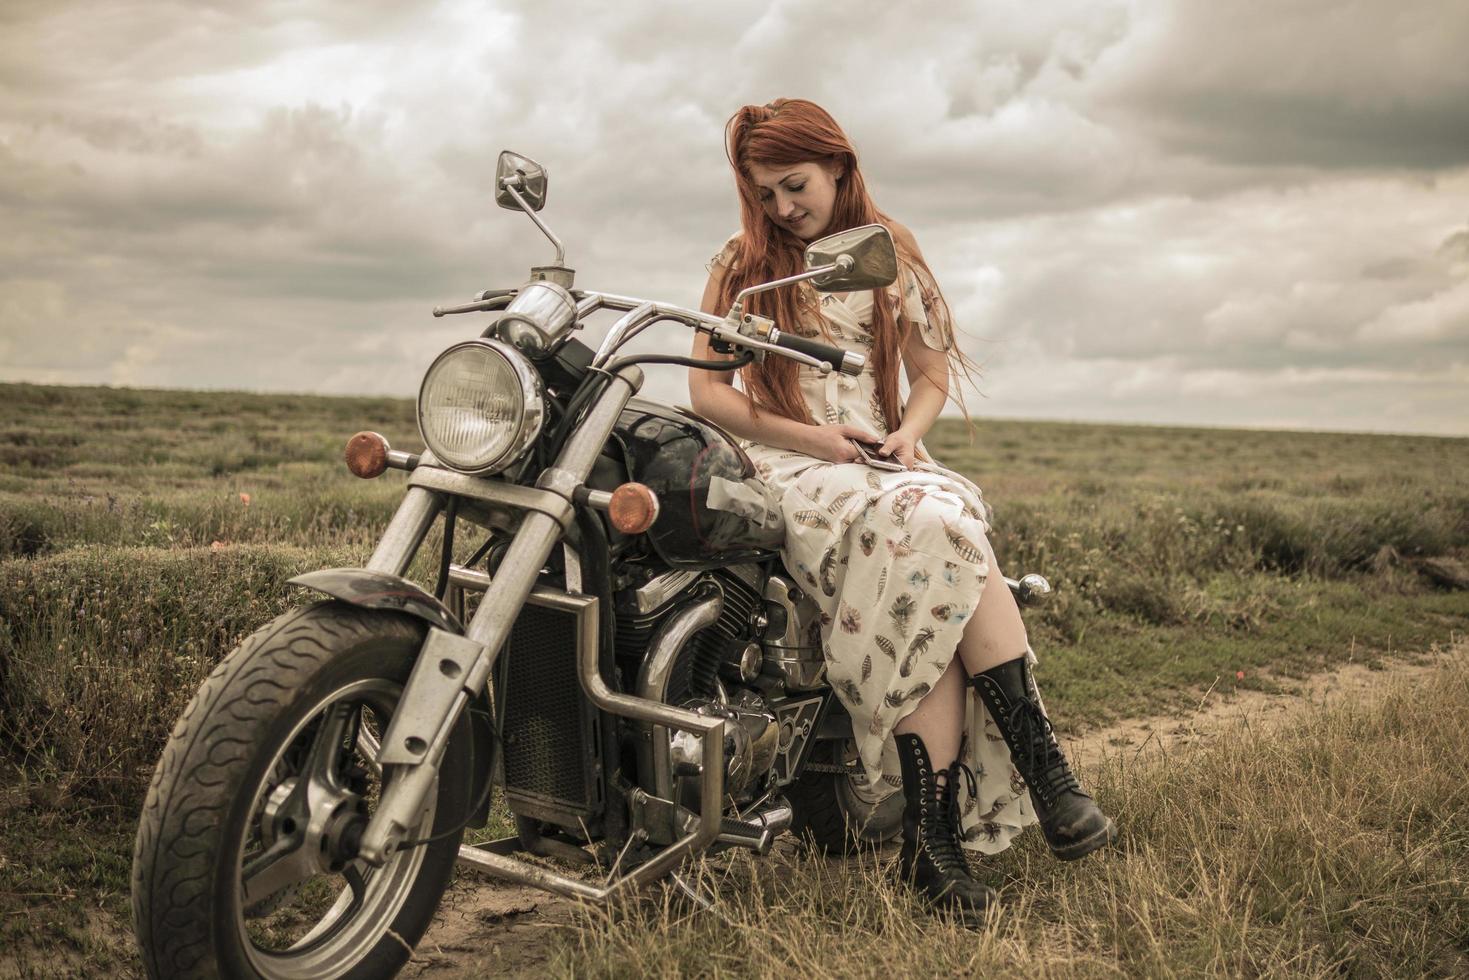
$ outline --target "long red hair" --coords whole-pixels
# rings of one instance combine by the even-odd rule
[[[895,222],[874,205],[860,171],[854,146],[829,113],[811,100],[778,99],[766,105],[741,107],[726,124],[726,151],[734,172],[740,202],[742,234],[720,292],[720,308],[728,308],[741,288],[803,272],[804,241],[769,218],[759,199],[759,189],[747,169],[752,164],[774,168],[818,161],[841,172],[827,235],[866,224],[880,223],[892,230]],[[873,291],[871,334],[874,340],[871,357],[882,418],[890,432],[898,428],[902,414],[899,380],[901,352],[914,325],[903,313],[900,284]],[[786,358],[770,357],[741,369],[741,378],[752,405],[801,422],[813,423],[798,386],[797,363]],[[747,300],[746,311],[771,318],[782,328],[812,335],[823,321],[807,290],[790,286],[755,295]],[[899,234],[893,237],[899,260],[916,277],[928,315],[948,323],[951,314],[925,261]],[[968,377],[970,364],[955,344],[947,353],[954,373]],[[949,385],[951,396],[963,407],[962,397],[953,396],[958,383]]]

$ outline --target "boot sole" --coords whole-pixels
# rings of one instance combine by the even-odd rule
[[[888,872],[892,883],[907,890],[916,897],[930,915],[941,916],[952,916],[963,926],[976,929],[983,928],[988,924],[990,913],[1001,906],[999,893],[993,889],[989,888],[989,897],[983,906],[973,908],[952,903],[946,904],[936,901],[924,893],[909,876],[903,873],[900,867],[896,866]]]
[[[1084,857],[1114,842],[1118,837],[1115,825],[1109,817],[1105,826],[1088,837],[1060,847],[1051,847],[1054,856],[1060,861],[1073,861]]]

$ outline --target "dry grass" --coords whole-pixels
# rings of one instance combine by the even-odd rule
[[[1043,854],[1035,834],[983,866],[982,874],[1002,891],[1003,907],[986,929],[972,930],[923,914],[889,876],[892,853],[837,862],[791,859],[761,862],[738,856],[701,872],[724,895],[723,922],[708,914],[690,914],[671,901],[627,902],[604,912],[588,911],[578,940],[557,958],[557,971],[575,976],[882,977],[961,975],[1046,977],[1223,976],[1358,977],[1462,976],[1469,972],[1469,765],[1461,735],[1469,726],[1469,661],[1460,655],[1411,689],[1398,687],[1373,705],[1315,709],[1295,726],[1263,737],[1243,727],[1219,743],[1130,767],[1118,759],[1092,775],[1097,797],[1125,829],[1122,849],[1065,866]]]

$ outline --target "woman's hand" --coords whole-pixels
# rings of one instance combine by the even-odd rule
[[[841,463],[857,461],[858,455],[853,440],[875,447],[880,440],[877,436],[858,427],[844,424],[818,424],[807,427],[806,442],[803,451],[816,458]]]
[[[878,450],[878,455],[887,456],[895,458],[910,470],[914,468],[916,464],[915,450],[917,438],[909,432],[901,428],[889,434]]]

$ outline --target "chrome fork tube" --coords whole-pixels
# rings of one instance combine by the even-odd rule
[[[553,547],[562,537],[559,523],[547,514],[535,512],[526,515],[495,574],[494,582],[465,631],[469,638],[485,645],[489,655],[481,661],[480,676],[471,676],[471,689],[479,690],[484,684],[517,613],[526,600]],[[570,500],[574,490],[584,482],[605,445],[624,406],[642,384],[642,370],[631,365],[616,374],[609,387],[597,401],[588,416],[568,440],[554,466],[543,472],[536,485]]]
[[[369,570],[402,576],[406,571],[433,522],[444,505],[444,497],[420,487],[409,487],[366,566]]]

